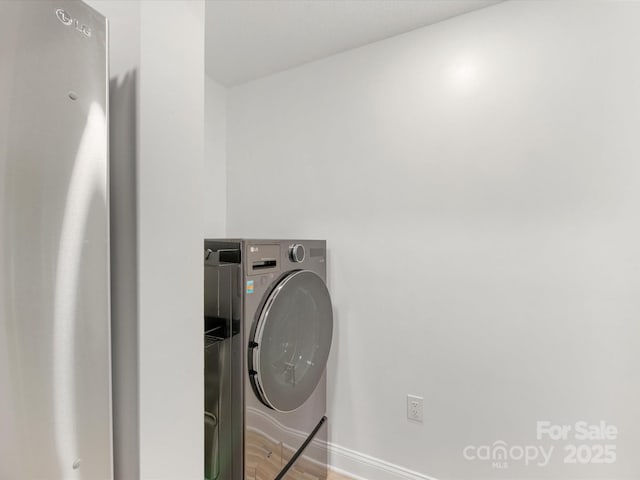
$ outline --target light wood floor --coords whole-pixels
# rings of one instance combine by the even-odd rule
[[[329,471],[329,473],[327,479],[328,480],[354,480],[350,477],[347,477],[343,475],[337,473],[333,471]]]
[[[268,438],[254,431],[249,430],[246,435],[246,454],[245,461],[247,476],[247,480],[269,480],[275,478],[282,467],[292,456],[296,452],[280,443],[276,444]],[[302,455],[286,476],[287,480],[320,480],[325,478],[325,469],[317,467],[319,465]],[[354,480],[330,470],[326,480]]]

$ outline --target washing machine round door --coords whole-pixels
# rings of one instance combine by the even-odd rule
[[[333,321],[332,307],[329,292],[323,280],[316,274],[310,271],[301,270],[293,272],[284,278],[269,295],[258,318],[250,346],[253,352],[249,356],[251,361],[250,374],[254,390],[263,403],[272,409],[283,412],[289,412],[298,408],[311,396],[321,379],[325,369],[332,341]]]

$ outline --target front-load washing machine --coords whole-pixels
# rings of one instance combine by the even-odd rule
[[[205,476],[211,480],[325,480],[327,476],[326,366],[332,340],[333,324],[332,304],[326,284],[326,242],[318,240],[205,240],[205,345],[209,345],[205,352]]]

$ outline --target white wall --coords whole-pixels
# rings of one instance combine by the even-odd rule
[[[117,480],[201,480],[203,451],[202,256],[204,201],[204,2],[90,0],[90,4],[110,19],[111,113],[111,168],[114,407],[115,474]]]
[[[140,87],[140,153],[138,171],[139,339],[140,403],[140,470],[142,480],[201,480],[204,454],[203,425],[203,351],[202,340],[203,304],[203,275],[204,129],[204,1],[161,1],[141,1],[140,47],[141,51]]]
[[[138,308],[137,209],[137,189],[138,137],[137,133],[138,117],[138,77],[140,66],[140,4],[134,1],[92,0],[88,4],[109,18],[110,118],[110,223],[111,243],[111,308],[112,372],[114,475],[116,479],[133,480],[139,478],[139,439]]]
[[[640,433],[640,322],[640,253],[640,161],[640,55],[640,4],[631,2],[552,2],[518,1],[504,3],[232,89],[228,99],[228,236],[327,238],[330,251],[330,284],[335,306],[336,330],[329,373],[331,441],[336,445],[440,478],[638,478],[640,463],[635,450]],[[617,462],[611,465],[564,465],[563,442],[536,441],[536,420],[571,424],[581,419],[618,425]],[[493,470],[490,464],[463,459],[464,446],[490,444],[500,439],[512,444],[539,444],[557,448],[550,467],[522,466],[514,460],[507,470]],[[405,394],[425,396],[425,424],[407,422]],[[358,466],[337,449],[331,459],[337,466],[357,471]],[[367,475],[368,480],[389,480],[382,470]]]
[[[205,221],[205,238],[224,238],[226,229],[226,200],[227,194],[226,183],[227,179],[226,172],[226,88],[208,76],[205,76],[205,122],[204,126],[205,144],[205,205],[204,209]]]

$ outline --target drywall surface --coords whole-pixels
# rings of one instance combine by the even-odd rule
[[[204,125],[205,145],[205,172],[204,176],[205,202],[204,208],[205,238],[225,238],[226,208],[226,198],[227,194],[226,183],[226,88],[209,77],[205,75],[205,121]]]
[[[110,22],[111,116],[111,194],[114,404],[114,458],[116,478],[130,480],[201,480],[203,451],[202,256],[204,185],[204,1],[117,1],[91,0],[89,4],[108,17]]]
[[[118,479],[134,480],[139,478],[138,321],[137,283],[138,277],[137,250],[137,190],[136,186],[138,102],[137,93],[137,78],[140,66],[140,4],[136,1],[91,0],[89,4],[109,19],[110,98],[109,125],[110,140],[109,147],[111,263],[111,317],[113,434],[114,476]]]
[[[330,288],[334,299],[336,326],[329,373],[329,419],[333,465],[358,473],[377,465],[366,478],[508,479],[637,478],[640,473],[637,440],[640,436],[640,250],[640,135],[640,55],[640,4],[632,2],[553,2],[519,1],[503,3],[229,90],[228,101],[228,235],[242,237],[307,237],[328,239]],[[614,425],[618,433],[591,441],[576,437],[582,421]],[[406,421],[406,395],[424,396],[424,424]],[[542,429],[544,421],[571,426],[566,439],[552,440]],[[535,446],[538,454],[526,464],[517,447]],[[393,477],[394,464],[420,473]],[[571,445],[587,445],[578,461],[571,453]],[[552,454],[546,464],[539,447]],[[593,445],[609,450],[600,456]]]
[[[140,479],[145,480],[202,480],[204,451],[203,422],[203,348],[202,343],[203,275],[202,258],[204,185],[204,1],[168,1],[141,1],[140,49],[141,53],[138,191],[139,323],[140,418]]]
[[[131,480],[201,480],[203,451],[202,271],[204,140],[204,1],[115,1],[93,0],[88,3],[110,19],[111,117],[111,183],[113,372],[114,376],[114,461],[116,478]]]

